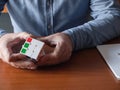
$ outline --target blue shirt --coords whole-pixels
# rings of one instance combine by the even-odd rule
[[[74,50],[78,50],[81,49],[95,46],[120,35],[120,5],[118,4],[118,0],[0,0],[0,10],[2,10],[5,3],[6,2],[7,4],[8,12],[10,16],[14,30],[15,33],[20,32],[26,32],[39,36],[45,36],[53,34],[58,32],[62,32],[70,36],[71,39],[73,43],[74,49]],[[1,35],[7,32],[6,31],[1,29],[0,33]]]

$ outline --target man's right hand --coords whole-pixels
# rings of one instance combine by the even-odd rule
[[[0,59],[5,62],[17,68],[33,69],[35,69],[37,66],[25,56],[19,53],[20,49],[22,45],[26,39],[27,37],[31,37],[31,35],[25,32],[21,32],[23,33],[11,33],[3,35],[0,39]]]

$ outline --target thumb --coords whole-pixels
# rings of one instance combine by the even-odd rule
[[[36,39],[39,40],[43,42],[48,43],[49,42],[49,38],[47,37],[40,37]]]
[[[53,37],[49,36],[45,36],[47,37],[42,37],[37,39],[43,42],[47,45],[51,47],[55,47],[56,46],[56,42],[54,41]]]
[[[27,60],[21,60],[9,63],[12,64],[10,65],[16,68],[27,69],[36,69],[37,67],[36,63],[35,65],[31,60],[25,59]]]

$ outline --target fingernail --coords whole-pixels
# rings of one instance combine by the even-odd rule
[[[27,69],[35,70],[37,68],[35,67],[28,67]]]

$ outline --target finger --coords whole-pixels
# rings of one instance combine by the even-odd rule
[[[48,41],[47,37],[38,37],[37,39],[41,41],[46,42]]]
[[[53,37],[50,36],[46,36],[48,37],[42,37],[37,39],[43,42],[46,42],[44,43],[50,46],[54,46],[55,45],[51,38]]]
[[[51,65],[55,64],[55,60],[52,55],[53,54],[48,54],[46,55],[41,57],[38,62],[37,65],[40,66]],[[54,60],[54,61],[53,62],[53,60]]]
[[[48,65],[59,64],[57,63],[63,62],[62,59],[65,55],[64,52],[65,54],[64,49],[60,49],[61,47],[61,45],[57,45],[54,51],[48,54],[47,54],[40,58],[39,62],[38,63],[39,66]]]
[[[43,36],[31,36],[34,38],[38,40],[41,40],[39,39]]]
[[[21,32],[23,33],[18,33],[17,37],[23,39],[27,39],[29,37],[33,37],[33,35],[25,32]]]
[[[1,49],[1,57],[4,62],[9,63],[11,53],[12,53],[11,49],[7,48],[5,47],[7,46],[3,46]]]
[[[11,66],[16,67],[14,68],[27,69],[36,69],[37,67],[37,65],[33,63],[30,59],[25,59],[27,60],[21,60],[13,62],[10,62]]]
[[[15,54],[11,54],[10,58],[10,62],[21,60],[25,58],[26,58],[26,56],[19,53],[13,53]]]

